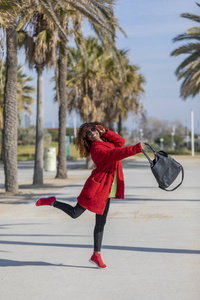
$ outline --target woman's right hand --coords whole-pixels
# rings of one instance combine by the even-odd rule
[[[145,143],[141,142],[140,144],[142,149],[143,151],[145,147]]]
[[[106,130],[104,126],[99,124],[100,125],[95,125],[95,128],[99,131],[100,135],[102,135],[106,133]]]

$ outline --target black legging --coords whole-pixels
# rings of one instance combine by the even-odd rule
[[[94,231],[94,251],[96,252],[100,252],[102,243],[104,227],[106,222],[107,216],[109,209],[110,202],[110,198],[109,198],[106,205],[103,215],[97,214],[96,215],[96,219]],[[74,219],[79,217],[86,209],[82,207],[78,202],[75,207],[72,206],[66,203],[55,201],[53,204],[53,206],[59,209],[60,209],[66,213],[71,217]]]

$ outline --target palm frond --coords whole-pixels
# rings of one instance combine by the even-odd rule
[[[66,32],[63,28],[57,16],[56,15],[55,10],[53,6],[51,1],[49,0],[50,1],[46,0],[48,1],[43,0],[39,0],[40,3],[44,9],[44,10],[48,16],[49,16],[51,20],[52,19],[55,25],[59,30],[65,41],[68,42],[68,36]]]
[[[196,26],[188,29],[185,33],[177,36],[173,39],[174,42],[179,41],[195,40],[199,42],[189,43],[184,45],[172,51],[171,56],[177,56],[183,54],[188,55],[178,67],[175,72],[178,80],[183,80],[180,90],[180,94],[183,99],[185,99],[190,96],[194,97],[200,90],[200,32],[200,27]],[[185,13],[180,16],[200,23],[200,16],[193,14]],[[200,7],[200,4],[196,3],[199,7]]]
[[[198,51],[200,51],[200,43],[191,43],[184,45],[178,48],[171,52],[171,56],[177,56],[181,54],[187,54],[192,53]]]
[[[191,66],[191,64],[195,62],[195,63],[199,61],[198,60],[200,56],[200,54],[199,53],[195,53],[191,55],[186,58],[178,67],[175,72],[175,74],[179,77],[180,72],[186,68],[192,67]]]
[[[185,13],[181,14],[181,17],[185,18],[198,22],[200,22],[200,16],[188,13]]]
[[[189,34],[183,33],[185,34],[181,34],[175,37],[172,41],[174,42],[178,41],[187,40],[195,39],[199,41],[200,41],[200,36],[196,34]]]
[[[200,36],[200,27],[194,27],[187,29],[186,33],[187,35]]]

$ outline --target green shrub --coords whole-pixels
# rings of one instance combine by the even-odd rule
[[[191,155],[191,151],[184,147],[184,148],[172,150],[170,149],[166,151],[169,155]]]
[[[44,145],[49,145],[52,141],[52,136],[48,131],[47,129],[44,129]]]
[[[18,127],[18,144],[25,145],[35,145],[36,139],[36,128],[35,126],[31,126],[27,128]],[[46,145],[50,144],[52,140],[52,136],[51,135],[48,131],[49,130],[44,129],[44,144]]]
[[[48,131],[52,136],[52,141],[58,142],[58,138],[59,132],[57,128],[56,129],[52,128],[53,129],[48,129]],[[66,128],[66,135],[69,136],[70,136],[70,141],[74,143],[75,139],[74,138],[74,128]]]
[[[66,135],[70,136],[74,136],[74,128],[70,127],[72,128],[67,127],[69,128],[66,128]]]
[[[48,129],[48,131],[51,135],[52,137],[52,141],[57,142],[58,142],[58,129]]]
[[[161,136],[156,138],[155,141],[156,144],[160,144],[160,138],[162,138],[165,140],[163,142],[164,147],[171,147],[172,143],[172,138],[171,134],[165,134],[167,135],[163,135],[162,137]],[[174,137],[175,148],[180,148],[183,144],[183,138],[175,134]]]
[[[33,145],[35,144],[36,130],[35,126],[30,126],[29,128],[25,128],[19,127],[18,130],[18,144],[27,145]]]

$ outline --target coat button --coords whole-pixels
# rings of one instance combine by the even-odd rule
[[[106,183],[108,182],[104,182],[104,185],[108,184]]]

